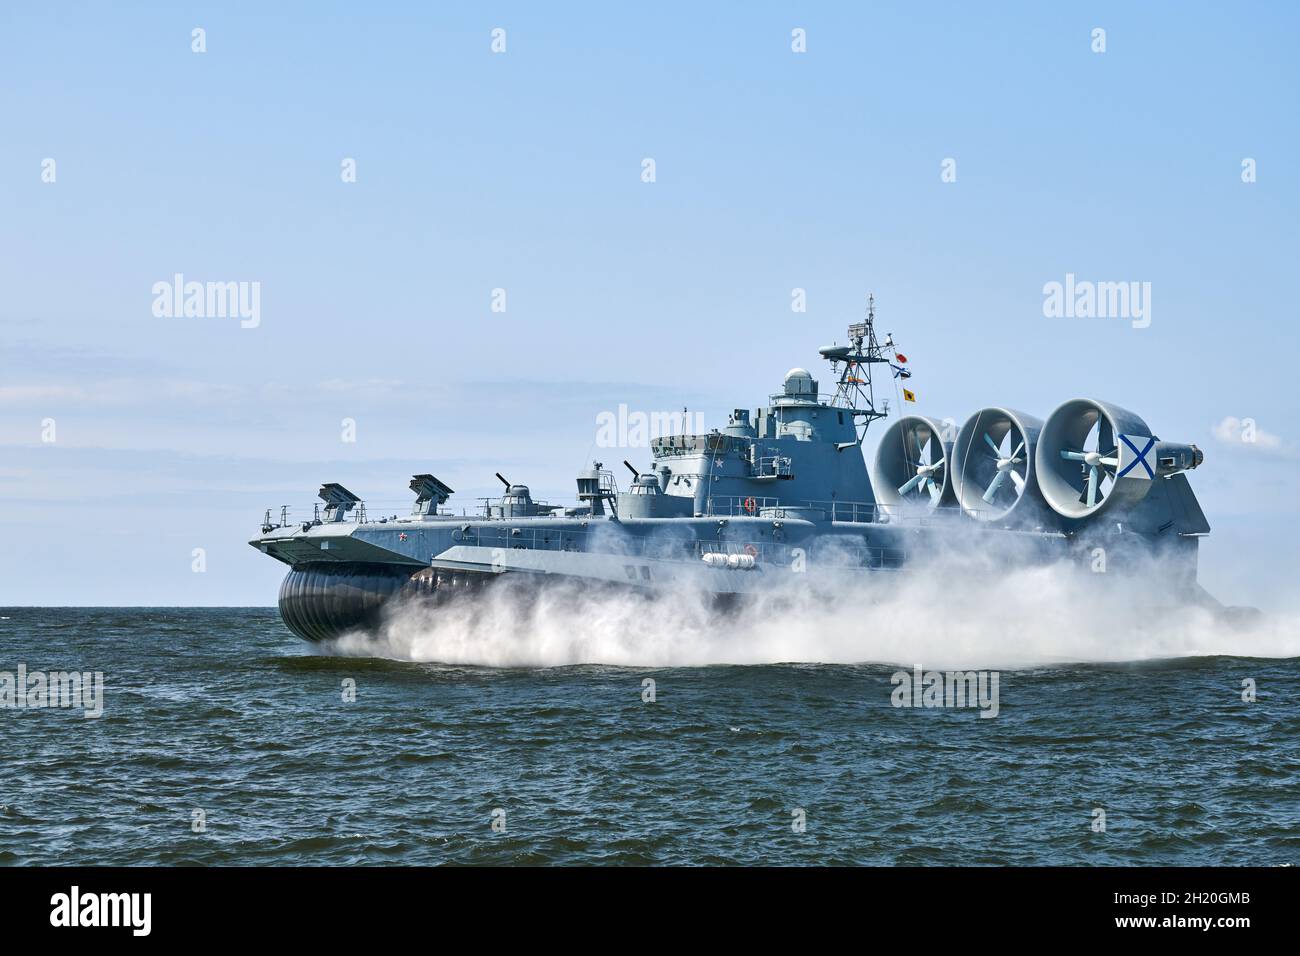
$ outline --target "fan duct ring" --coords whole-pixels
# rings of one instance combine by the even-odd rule
[[[1048,505],[1062,517],[1077,521],[1094,518],[1109,508],[1141,500],[1151,489],[1152,482],[1125,474],[1121,467],[1120,436],[1150,436],[1148,426],[1138,415],[1119,406],[1093,399],[1073,399],[1062,404],[1051,413],[1043,427],[1035,457],[1040,489]]]
[[[966,514],[980,521],[999,521],[1041,513],[1034,456],[1043,424],[1039,418],[1016,410],[1000,407],[988,407],[976,412],[962,427],[953,450],[955,496]]]
[[[923,416],[907,415],[898,419],[884,432],[877,448],[872,471],[872,480],[877,503],[890,514],[907,510],[929,510],[954,503],[948,468],[952,441],[944,439],[951,429],[944,424]]]

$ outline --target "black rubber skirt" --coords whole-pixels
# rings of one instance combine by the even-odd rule
[[[295,566],[283,581],[279,594],[279,610],[284,623],[299,637],[312,642],[328,640],[348,632],[373,628],[380,621],[383,605],[407,589],[421,569],[408,566],[339,562],[319,562]]]

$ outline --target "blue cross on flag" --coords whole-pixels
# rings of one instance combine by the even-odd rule
[[[1118,469],[1115,478],[1128,477],[1143,479],[1154,479],[1156,466],[1154,450],[1157,441],[1156,437],[1119,434],[1118,439]]]

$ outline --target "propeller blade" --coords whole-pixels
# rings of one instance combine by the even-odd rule
[[[933,460],[934,451],[933,446],[934,434],[927,428],[918,429],[919,453],[924,459],[927,464]]]
[[[925,474],[918,474],[897,489],[900,496],[907,494],[915,488],[925,479]]]
[[[915,465],[920,460],[921,454],[921,448],[917,436],[916,430],[912,429],[904,433],[903,438],[903,447],[904,461],[911,465]]]
[[[945,457],[940,457],[937,461],[932,463],[930,467],[932,472],[937,470],[942,467],[945,461]]]
[[[994,453],[1000,457],[1000,449],[997,443],[996,444],[986,432],[983,437],[985,442],[990,446]]]
[[[1119,464],[1118,458],[1100,458],[1100,463],[1111,468],[1117,468]]]
[[[1006,472],[1002,471],[998,471],[982,497],[986,503],[991,503],[998,489],[1005,478]]]
[[[1063,459],[1069,460],[1084,461],[1086,456],[1081,452],[1078,452],[1062,450],[1060,454]]]
[[[1089,470],[1088,483],[1088,496],[1087,503],[1089,508],[1094,507],[1096,503],[1098,486],[1099,481],[1098,470],[1095,466],[1091,466]]]
[[[937,503],[941,496],[942,492],[938,483],[931,481],[929,488],[930,495],[932,503]]]
[[[1012,481],[1016,488],[1017,492],[1023,491],[1025,484],[1025,479],[1020,476],[1020,474],[1013,470],[1008,471]]]
[[[1025,447],[1025,442],[1022,440],[1019,445],[1016,449],[1009,457],[1013,459],[1017,458],[1024,449]]]

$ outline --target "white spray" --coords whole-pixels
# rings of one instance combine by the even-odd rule
[[[551,582],[513,573],[486,589],[442,605],[399,605],[377,634],[345,636],[330,647],[336,653],[466,665],[544,667],[590,663],[623,666],[690,666],[791,662],[919,664],[940,668],[1002,668],[1073,662],[1124,661],[1192,656],[1300,657],[1300,622],[1292,616],[1263,617],[1231,624],[1199,604],[1160,605],[1144,568],[1093,575],[1073,562],[1017,566],[989,549],[989,535],[980,533],[902,571],[855,574],[853,585],[832,587],[811,568],[805,575],[766,567],[764,592],[720,611],[705,593],[679,589],[653,600],[629,592],[593,590],[590,584]]]

